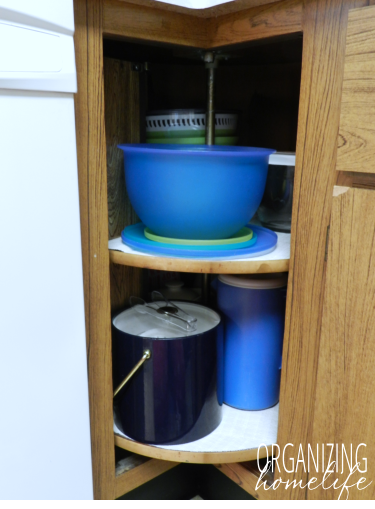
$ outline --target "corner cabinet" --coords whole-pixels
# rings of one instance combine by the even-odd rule
[[[224,454],[220,451],[182,452],[142,445],[114,434],[112,395],[111,312],[123,306],[130,295],[141,295],[145,269],[199,273],[289,272],[280,400],[274,438],[282,452],[289,445],[288,461],[296,466],[293,470],[280,461],[274,477],[306,485],[313,473],[305,471],[298,451],[327,444],[367,444],[360,457],[367,456],[367,474],[360,474],[370,481],[375,474],[374,445],[371,432],[375,418],[373,361],[375,354],[374,309],[375,271],[373,259],[375,222],[375,179],[372,165],[374,148],[373,89],[375,66],[370,49],[375,41],[375,7],[369,7],[373,0],[284,0],[280,1],[241,0],[198,12],[148,0],[75,0],[75,39],[78,91],[75,102],[82,232],[94,487],[96,499],[115,499],[182,462],[211,463],[257,499],[338,498],[337,489],[268,489],[273,479],[268,473],[265,486],[255,489],[259,474],[256,463],[257,445]],[[205,49],[217,49],[234,54],[251,71],[238,70],[238,84],[235,71],[223,75],[223,83],[237,83],[235,96],[246,102],[245,91],[271,87],[286,100],[297,83],[296,130],[296,162],[290,261],[287,256],[261,263],[253,260],[226,263],[192,262],[109,251],[108,242],[136,218],[119,183],[122,164],[114,147],[121,142],[139,142],[142,136],[141,113],[145,78],[132,70],[131,62],[144,60],[145,51],[160,64],[158,55],[180,65],[182,58]],[[141,456],[128,456],[129,469],[115,476],[115,445]],[[352,487],[348,498],[374,498],[374,485],[362,491]],[[281,132],[293,134],[293,115],[287,106]],[[170,94],[178,94],[178,75],[164,70],[175,84]],[[299,60],[298,82],[293,64]],[[159,65],[159,86],[164,79]],[[248,423],[249,435],[255,424]]]

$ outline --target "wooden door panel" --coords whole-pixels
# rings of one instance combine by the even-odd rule
[[[318,482],[322,480],[321,464],[322,444],[334,444],[338,444],[338,462],[339,472],[332,473],[325,484],[328,488],[337,477],[340,485],[348,477],[349,469],[342,445],[350,458],[350,444],[352,444],[353,464],[358,444],[367,444],[358,448],[358,459],[361,470],[365,470],[365,462],[362,458],[367,458],[367,472],[352,474],[347,485],[352,485],[362,476],[367,480],[359,487],[363,488],[372,481],[371,485],[360,491],[356,486],[349,489],[349,499],[373,499],[375,495],[375,444],[374,436],[375,412],[374,396],[375,388],[375,192],[371,190],[355,189],[336,186],[334,190],[331,218],[322,322],[312,443],[313,451],[319,443],[320,463]],[[341,490],[327,489],[319,488],[308,492],[308,498],[324,498],[337,499]],[[327,463],[327,450],[326,446],[325,467]],[[310,470],[310,478],[316,475]],[[342,498],[347,498],[344,491]],[[337,458],[334,451],[333,459]]]
[[[337,161],[337,170],[368,173],[375,173],[375,54],[374,50],[375,44],[375,6],[363,8],[349,11],[346,46],[339,136],[339,145]]]
[[[336,181],[337,136],[340,116],[340,98],[344,66],[346,26],[349,8],[367,6],[366,0],[333,0],[311,0],[304,3],[303,26],[303,58],[297,142],[291,252],[281,384],[278,441],[281,451],[290,441],[295,445],[293,455],[297,455],[299,443],[306,449],[311,436],[315,398],[315,389],[318,360],[325,270],[325,253],[326,231],[330,218],[333,185]],[[296,472],[288,473],[281,464],[281,476],[283,480],[301,480],[304,486],[309,475],[299,466]],[[305,498],[307,491],[300,488],[287,490],[280,488],[276,491],[276,498]]]

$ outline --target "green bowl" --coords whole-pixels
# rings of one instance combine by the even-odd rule
[[[147,143],[180,144],[184,144],[205,145],[205,136],[197,137],[187,138],[188,137],[168,138],[164,137],[162,138],[147,138]],[[232,146],[237,145],[238,141],[238,136],[221,136],[219,137],[215,137],[215,145],[221,145]]]
[[[155,234],[147,227],[144,230],[144,234],[147,239],[157,242],[167,244],[188,245],[203,246],[226,245],[233,245],[241,243],[246,242],[252,239],[253,235],[253,231],[249,227],[244,227],[238,232],[234,235],[226,239],[210,240],[179,239],[168,238],[159,236]]]

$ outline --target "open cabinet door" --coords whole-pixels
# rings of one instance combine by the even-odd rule
[[[323,305],[322,328],[318,366],[314,419],[311,444],[315,459],[319,455],[319,473],[315,474],[311,461],[309,475],[318,477],[315,487],[322,481],[329,462],[333,462],[323,486],[308,490],[307,495],[310,499],[338,499],[341,492],[341,499],[375,499],[375,443],[374,436],[375,414],[375,189],[375,114],[375,6],[349,11],[337,167],[338,183],[347,184],[334,187],[327,257],[325,291]],[[350,467],[358,463],[358,470],[350,475]],[[346,486],[351,486],[348,490],[341,486],[347,478]],[[335,488],[331,485],[338,479]]]

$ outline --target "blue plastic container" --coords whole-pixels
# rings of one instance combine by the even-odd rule
[[[269,149],[238,147],[192,145],[136,144],[118,145],[124,152],[126,188],[131,202],[140,220],[157,235],[171,238],[209,240],[228,238],[236,233],[247,224],[258,208],[264,192],[267,176],[269,155],[276,151]]]
[[[245,410],[260,410],[268,408],[276,404],[279,399],[281,361],[285,314],[286,290],[287,278],[285,274],[273,275],[229,276],[219,276],[217,285],[218,299],[218,306],[224,316],[224,402],[231,406]]]

